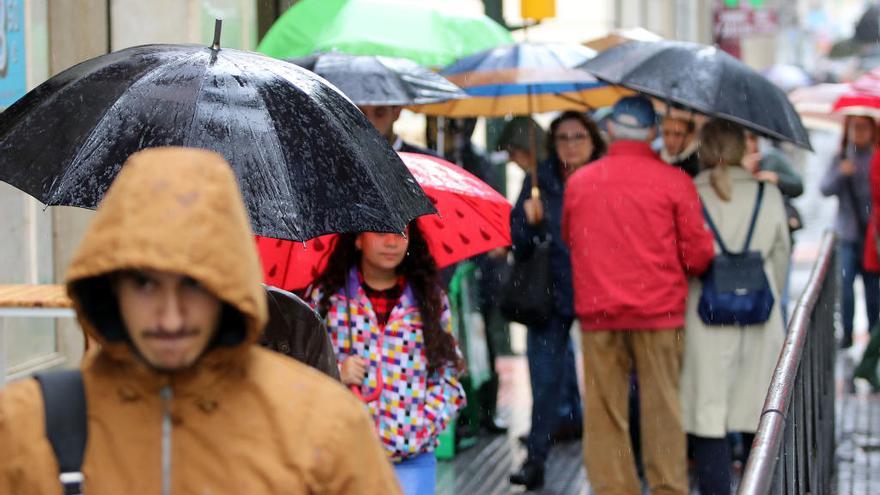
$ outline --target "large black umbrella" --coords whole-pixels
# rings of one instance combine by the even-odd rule
[[[610,84],[622,86],[712,117],[716,117],[737,123],[759,134],[775,139],[788,141],[811,150],[808,134],[797,113],[783,92],[765,77],[716,47],[686,42],[658,41],[654,42],[631,42],[608,49],[579,67]]]
[[[219,48],[216,41],[214,47],[179,45],[148,45],[123,50],[85,61],[48,80],[0,114],[0,179],[48,204],[95,208],[127,157],[137,150],[154,146],[179,145],[212,149],[224,155],[236,172],[254,231],[261,236],[300,241],[331,232],[374,231],[399,232],[415,217],[436,211],[398,156],[355,106],[317,76],[292,64],[249,52]]]
[[[338,88],[357,105],[397,105],[402,106],[438,103],[467,96],[461,89],[443,77],[407,59],[378,56],[360,56],[337,53],[326,53],[291,59],[290,61],[317,74],[326,79]]]

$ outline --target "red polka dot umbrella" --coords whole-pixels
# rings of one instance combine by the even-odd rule
[[[428,242],[432,254],[440,268],[496,248],[510,245],[510,228],[509,219],[511,207],[506,198],[473,175],[452,163],[431,156],[409,153],[400,153],[401,158],[436,208],[439,214],[420,217],[417,221]],[[289,290],[306,288],[323,269],[335,243],[336,235],[327,235],[302,243],[257,236],[257,242],[264,269],[264,279],[267,284]]]

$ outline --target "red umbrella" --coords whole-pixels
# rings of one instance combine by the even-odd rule
[[[423,216],[417,220],[437,264],[441,268],[468,258],[511,243],[509,219],[511,206],[505,197],[477,178],[456,165],[441,159],[421,154],[399,153],[405,164],[438,210],[438,215]],[[313,281],[324,267],[337,235],[327,235],[302,243],[257,236],[258,249],[263,263],[265,283],[288,290],[304,289]]]
[[[836,101],[834,105],[834,111],[846,115],[863,115],[875,117],[880,117],[880,69],[876,69],[861,76],[849,85],[848,91],[840,96]]]
[[[837,83],[833,84],[826,83],[797,89],[788,94],[789,99],[799,114],[805,126],[809,128],[821,128],[833,130],[839,130],[844,119],[843,115],[834,112],[834,105],[841,96],[849,91],[849,85],[844,83]]]

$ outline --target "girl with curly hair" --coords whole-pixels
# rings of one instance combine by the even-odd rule
[[[413,221],[404,235],[379,233],[343,234],[338,237],[325,269],[309,292],[309,299],[326,323],[337,354],[342,382],[365,402],[375,421],[379,436],[394,466],[406,494],[434,494],[436,462],[433,452],[439,435],[464,402],[464,392],[458,377],[463,368],[462,358],[452,333],[451,314],[447,297],[439,284],[436,265],[418,225]]]

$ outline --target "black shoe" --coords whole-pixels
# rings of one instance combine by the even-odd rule
[[[553,443],[563,443],[581,440],[583,433],[582,422],[577,422],[569,421],[562,424],[557,428],[553,434]]]
[[[508,432],[508,426],[496,418],[492,417],[491,418],[487,417],[482,421],[482,425],[485,430],[491,434],[502,434]]]
[[[518,471],[510,475],[509,480],[511,484],[525,486],[527,490],[531,491],[543,487],[544,483],[544,466],[536,462],[526,461]]]

